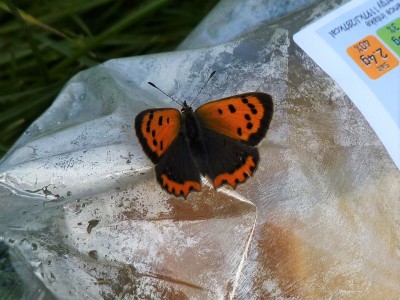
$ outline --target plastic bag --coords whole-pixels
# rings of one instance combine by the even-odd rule
[[[265,1],[238,1],[238,3],[261,16],[241,31],[236,15],[228,13],[229,1],[224,1],[181,47],[189,50],[113,60],[80,73],[70,80],[53,104],[22,136],[0,163],[0,235],[11,247],[16,267],[33,294],[46,293],[60,299],[91,298],[114,298],[129,299],[133,297],[200,299],[232,298],[245,299],[396,298],[400,295],[399,272],[400,175],[381,143],[366,121],[343,92],[292,40],[292,35],[309,22],[345,2],[324,1],[290,15],[282,13],[276,21],[268,23],[262,12],[286,6]],[[159,87],[179,100],[194,101],[194,108],[207,101],[250,91],[268,92],[274,97],[275,113],[269,133],[259,148],[261,160],[255,175],[235,190],[224,188],[214,190],[205,179],[202,193],[191,193],[187,201],[167,195],[156,182],[152,164],[145,156],[135,136],[133,125],[136,114],[145,108],[177,106],[172,101],[148,85],[148,81],[155,82]],[[200,35],[211,31],[219,15],[232,17],[215,39],[202,39]],[[218,72],[197,99],[192,99],[213,70]],[[223,33],[230,28],[235,28],[227,38]],[[242,19],[252,20],[250,13]],[[217,46],[200,48],[212,44]]]

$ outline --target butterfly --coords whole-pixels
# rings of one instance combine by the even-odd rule
[[[173,108],[157,108],[144,110],[135,117],[135,128],[138,139],[145,153],[155,165],[156,179],[165,190],[173,195],[186,197],[192,190],[201,191],[201,175],[210,177],[215,189],[226,183],[234,188],[238,184],[244,182],[247,178],[253,175],[259,161],[259,153],[256,147],[267,133],[273,114],[273,103],[272,98],[269,94],[258,92],[241,94],[209,102],[200,106],[194,111],[186,101],[183,102],[181,111]],[[153,86],[158,89],[155,85],[149,82]]]

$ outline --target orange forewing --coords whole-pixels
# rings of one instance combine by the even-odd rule
[[[272,105],[272,99],[270,95],[262,93],[247,93],[210,102],[203,105],[198,108],[195,113],[199,118],[204,126],[219,133],[244,142],[250,145],[257,145],[265,135],[272,117],[273,110]]]
[[[179,132],[181,125],[181,113],[175,109],[150,109],[142,112],[137,116],[135,122],[136,132],[138,133],[138,137],[146,153],[155,164],[159,159],[169,147],[175,139]]]

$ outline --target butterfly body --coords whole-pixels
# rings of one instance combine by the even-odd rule
[[[206,170],[205,166],[208,164],[207,151],[205,145],[205,139],[202,125],[194,113],[191,107],[187,106],[185,102],[182,111],[182,134],[186,139],[189,146],[190,152],[194,160],[195,165],[202,175],[206,175]]]
[[[135,120],[135,127],[138,138],[145,152],[155,165],[157,180],[163,188],[174,195],[186,197],[191,190],[201,191],[200,175],[208,176],[216,188],[226,183],[234,187],[239,183],[245,182],[246,178],[252,175],[259,161],[259,155],[256,146],[266,134],[272,117],[273,105],[271,96],[263,93],[247,93],[210,102],[200,106],[195,112],[185,101],[181,111],[172,108],[168,109],[151,109],[140,112]]]

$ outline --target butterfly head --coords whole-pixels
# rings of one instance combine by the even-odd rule
[[[192,107],[188,105],[186,101],[184,101],[182,105],[182,109],[181,110],[182,114],[187,114],[191,112],[193,112],[193,111]]]

